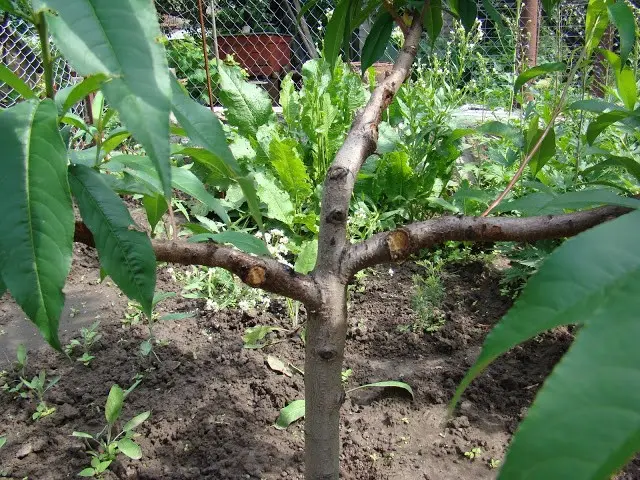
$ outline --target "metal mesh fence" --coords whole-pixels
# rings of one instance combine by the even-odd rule
[[[216,75],[216,55],[223,60],[232,58],[248,72],[251,81],[264,87],[277,103],[280,81],[287,72],[299,73],[303,64],[308,60],[317,56],[326,25],[333,11],[335,0],[318,0],[300,16],[305,0],[202,0],[204,28],[211,60],[210,71],[215,81]],[[205,104],[209,103],[202,49],[201,25],[198,0],[155,0],[170,66],[185,86],[193,98]],[[494,73],[511,69],[522,54],[517,47],[522,24],[513,2],[506,0],[493,0],[478,12],[482,31],[477,48],[485,59],[495,65]],[[564,0],[552,18],[541,20],[537,45],[539,63],[565,59],[582,43],[586,5],[586,0]],[[39,58],[40,48],[35,30],[21,21],[4,14],[0,28],[0,43],[2,62],[36,90],[41,89],[42,68]],[[353,33],[348,51],[343,56],[358,67],[359,53],[371,28],[371,21],[367,21]],[[57,88],[63,88],[80,80],[61,57],[56,63],[55,78]],[[6,84],[0,83],[0,107],[9,107],[19,98]],[[445,15],[443,33],[438,41],[441,48],[451,41],[452,19]],[[391,62],[397,53],[397,45],[389,47],[380,61],[382,64]],[[596,74],[602,81],[604,73],[596,70]]]

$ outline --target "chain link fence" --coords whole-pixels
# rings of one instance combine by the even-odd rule
[[[318,56],[325,27],[333,11],[335,0],[317,0],[311,8],[305,8],[304,0],[202,0],[202,23],[198,0],[155,0],[168,58],[169,64],[194,99],[204,104],[209,103],[202,47],[202,27],[206,37],[212,78],[216,78],[216,59],[237,61],[248,73],[251,81],[265,88],[277,104],[281,79],[289,72],[298,75],[305,62]],[[484,4],[478,15],[481,22],[482,35],[477,47],[484,58],[503,68],[513,68],[520,54],[517,49],[523,25],[511,0],[493,0]],[[586,0],[564,0],[551,18],[541,21],[537,45],[539,63],[566,59],[582,43],[586,6]],[[43,90],[39,43],[35,29],[21,21],[4,14],[0,26],[0,45],[3,64],[19,75],[28,85],[37,90]],[[359,53],[371,28],[371,21],[367,21],[353,33],[348,51],[343,54],[358,69]],[[56,88],[60,88],[77,83],[79,79],[61,57],[57,59],[55,69]],[[0,107],[9,107],[18,100],[18,95],[5,84],[0,83]],[[446,45],[452,33],[452,19],[445,14],[443,32],[439,41],[441,45]],[[381,70],[393,60],[398,50],[391,44],[379,64]],[[604,71],[596,71],[601,78]]]

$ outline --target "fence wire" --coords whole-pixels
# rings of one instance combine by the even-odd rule
[[[202,0],[205,33],[207,41],[212,77],[216,78],[216,56],[223,60],[233,59],[248,72],[250,81],[265,88],[277,104],[281,79],[289,72],[300,73],[304,63],[318,55],[325,27],[333,12],[335,0],[318,0],[300,16],[301,9],[305,7],[305,0]],[[209,103],[202,49],[201,29],[198,0],[154,0],[164,37],[169,64],[194,99],[204,104]],[[477,47],[484,58],[510,69],[522,54],[516,50],[522,25],[513,2],[506,0],[490,0],[478,13],[482,31]],[[541,26],[538,41],[538,63],[565,59],[583,43],[586,0],[564,0],[551,18],[539,21]],[[43,91],[39,41],[35,29],[21,21],[5,14],[0,25],[0,43],[2,62],[36,91]],[[357,70],[361,50],[372,24],[371,18],[353,33],[348,51],[342,54]],[[58,58],[55,67],[56,88],[63,88],[81,81],[62,58]],[[18,102],[18,95],[6,84],[0,82],[0,107],[8,107]],[[451,18],[445,15],[443,32],[439,41],[442,46],[450,41],[453,31]],[[398,52],[397,43],[392,43],[379,63],[385,64],[393,61]],[[604,69],[595,68],[595,75],[603,82]]]

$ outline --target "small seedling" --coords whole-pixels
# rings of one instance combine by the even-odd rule
[[[495,469],[499,468],[500,464],[501,464],[501,460],[493,458],[490,458],[488,464],[491,469]]]
[[[353,370],[351,369],[346,369],[341,372],[341,380],[343,385],[345,385],[347,384],[349,379],[352,375],[353,374]]]
[[[419,333],[433,333],[439,330],[445,324],[445,316],[441,309],[444,296],[444,288],[441,277],[441,271],[443,263],[440,261],[429,261],[426,260],[415,263],[425,268],[425,275],[416,275],[413,277],[414,291],[411,301],[412,306],[419,320],[410,325],[402,325],[397,328],[402,333],[412,332]]]
[[[16,368],[22,377],[26,377],[26,372],[28,357],[26,348],[24,344],[19,344],[16,351],[16,359],[17,357]]]
[[[28,390],[20,392],[20,396],[24,398],[36,398],[38,403],[35,411],[32,415],[32,419],[36,420],[52,414],[55,412],[55,407],[49,407],[44,400],[45,393],[57,383],[61,377],[57,376],[46,382],[46,374],[44,370],[41,370],[38,376],[33,377],[32,381],[28,381],[22,377],[21,378],[22,385]]]
[[[103,336],[98,331],[99,321],[95,321],[90,327],[81,328],[80,333],[80,339],[75,338],[70,341],[70,343],[65,346],[64,350],[70,357],[76,349],[82,350],[82,355],[78,358],[76,360],[86,366],[90,365],[91,362],[95,357],[89,353],[93,347]]]
[[[72,436],[84,439],[87,449],[87,453],[92,457],[90,466],[79,472],[78,476],[102,479],[104,473],[120,453],[134,460],[139,460],[142,456],[141,447],[133,440],[136,428],[149,418],[150,411],[140,413],[125,423],[120,432],[115,435],[114,427],[120,416],[124,400],[131,389],[124,391],[116,384],[111,387],[105,406],[105,416],[107,424],[100,433],[93,435],[85,432],[73,431]]]
[[[478,458],[482,455],[482,449],[479,447],[475,447],[470,450],[471,451],[464,452],[464,456],[471,460],[472,461]]]
[[[153,348],[154,343],[160,346],[166,345],[168,343],[156,339],[153,330],[155,324],[162,321],[183,320],[192,317],[192,314],[183,312],[175,313],[170,313],[160,316],[155,310],[156,306],[161,302],[169,298],[175,297],[177,293],[171,292],[159,292],[154,295],[152,305],[153,311],[150,318],[147,317],[142,306],[138,303],[134,302],[129,302],[127,311],[125,314],[125,319],[122,320],[123,326],[134,325],[146,320],[147,325],[149,329],[149,334],[146,340],[143,341],[140,346],[140,353],[146,357],[152,352],[157,360],[160,360],[155,352]]]

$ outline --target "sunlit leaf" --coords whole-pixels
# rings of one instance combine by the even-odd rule
[[[122,409],[124,398],[124,393],[122,389],[119,385],[115,384],[111,387],[105,406],[105,417],[108,423],[109,424],[113,424],[119,417]]]

